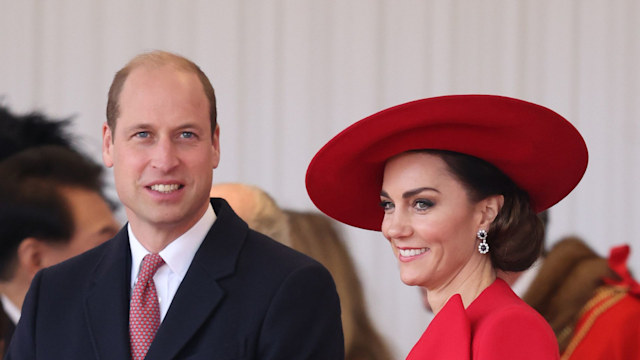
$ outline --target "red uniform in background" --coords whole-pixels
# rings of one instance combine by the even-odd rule
[[[563,354],[561,359],[575,359],[586,360],[591,359],[624,360],[640,359],[640,285],[631,276],[626,266],[626,262],[629,252],[629,246],[623,246],[612,249],[609,261],[609,267],[620,277],[616,280],[605,280],[606,285],[599,287],[593,296],[582,309],[569,344]]]

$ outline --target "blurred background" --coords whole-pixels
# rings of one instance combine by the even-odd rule
[[[0,0],[0,102],[19,114],[37,109],[55,117],[75,116],[74,131],[83,148],[99,160],[108,87],[115,72],[137,53],[154,49],[173,51],[194,60],[208,74],[217,92],[222,156],[221,165],[214,173],[214,182],[238,181],[258,185],[273,195],[282,207],[303,210],[313,209],[304,186],[305,169],[314,154],[327,140],[351,123],[386,107],[420,98],[447,94],[488,93],[515,97],[545,105],[569,119],[584,136],[590,151],[589,167],[577,190],[550,210],[549,244],[567,234],[582,236],[599,254],[606,256],[611,246],[628,242],[632,247],[631,269],[640,272],[640,77],[640,2],[635,0],[279,0],[19,0]],[[363,281],[369,309],[380,332],[386,337],[398,358],[404,358],[431,319],[422,306],[418,290],[402,285],[387,241],[378,233],[343,227],[343,231]]]

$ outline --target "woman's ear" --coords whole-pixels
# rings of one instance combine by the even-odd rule
[[[488,230],[491,224],[495,219],[499,213],[504,203],[504,195],[493,195],[484,199],[479,203],[480,209],[482,216],[480,225],[480,229]]]

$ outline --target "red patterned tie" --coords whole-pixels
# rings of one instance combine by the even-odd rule
[[[134,287],[132,297],[130,303],[129,326],[132,358],[134,360],[140,360],[144,359],[152,341],[160,325],[160,312],[158,299],[153,279],[154,274],[161,265],[164,264],[164,260],[157,254],[148,254],[143,259],[136,283]]]

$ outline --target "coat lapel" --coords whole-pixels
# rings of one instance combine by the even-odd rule
[[[163,359],[175,357],[183,346],[193,337],[202,324],[209,320],[223,297],[224,291],[218,284],[218,280],[233,273],[237,259],[248,231],[247,225],[235,214],[224,200],[218,199],[211,200],[217,219],[197,252],[176,294],[147,354],[146,359]]]
[[[128,327],[128,319],[131,258],[126,225],[108,244],[104,254],[94,270],[94,280],[88,288],[85,305],[85,313],[89,328],[89,333],[98,359],[125,359],[130,358]]]

